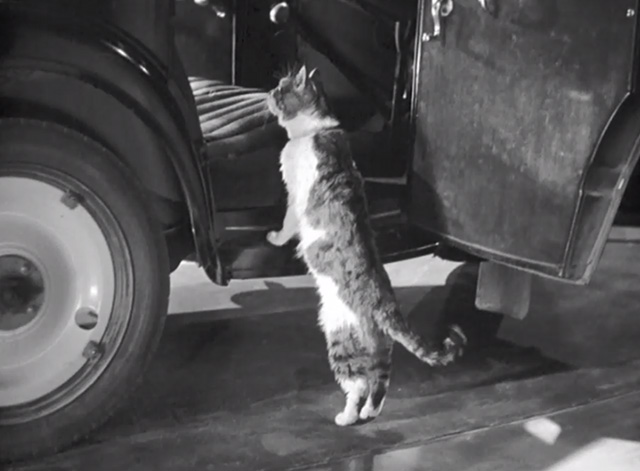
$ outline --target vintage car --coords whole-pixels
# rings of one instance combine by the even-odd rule
[[[291,245],[279,249],[265,242],[265,232],[280,225],[286,197],[277,160],[286,137],[266,108],[264,98],[280,75],[300,62],[317,69],[334,110],[349,134],[356,162],[365,179],[370,211],[383,258],[388,262],[427,253],[480,263],[476,304],[481,309],[522,318],[527,312],[532,277],[542,276],[573,283],[589,283],[617,214],[630,224],[637,220],[640,187],[633,171],[639,154],[638,0],[299,0],[0,0],[0,456],[3,461],[39,456],[66,447],[104,422],[139,382],[158,342],[167,310],[170,274],[187,257],[196,260],[215,284],[224,285],[233,279],[301,274],[304,270]]]

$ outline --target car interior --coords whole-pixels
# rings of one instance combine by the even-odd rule
[[[235,278],[292,274],[302,270],[291,249],[270,247],[263,239],[267,230],[280,227],[287,197],[279,173],[278,157],[287,137],[264,106],[265,93],[277,84],[279,77],[303,62],[310,69],[317,68],[332,109],[349,135],[354,159],[365,180],[369,206],[383,259],[390,261],[408,252],[424,253],[434,248],[434,237],[408,225],[403,209],[407,207],[407,175],[412,152],[412,72],[418,0],[297,0],[293,1],[205,0],[177,0],[174,24],[178,53],[189,78],[207,148],[206,167],[223,229],[221,256]],[[638,195],[640,172],[636,167],[616,220],[616,224],[633,225],[640,221],[640,199]],[[443,247],[439,251],[454,259],[469,258],[454,249]],[[255,266],[270,267],[257,273]]]
[[[279,171],[279,153],[287,137],[264,105],[265,92],[277,84],[279,77],[302,62],[310,69],[317,68],[332,109],[348,132],[355,161],[365,180],[370,209],[382,251],[387,261],[409,248],[431,246],[431,239],[418,231],[396,229],[403,223],[402,206],[406,185],[406,172],[410,151],[411,67],[417,2],[413,0],[301,0],[294,2],[256,1],[210,1],[202,5],[190,0],[176,1],[175,31],[178,53],[189,78],[207,147],[206,167],[211,180],[216,207],[223,221],[224,231],[221,254],[236,278],[259,275],[263,276],[295,272],[299,267],[290,250],[271,247],[264,241],[266,230],[280,227],[286,198]],[[268,272],[255,274],[254,266],[271,267]],[[270,263],[256,263],[255,257],[271,257]]]

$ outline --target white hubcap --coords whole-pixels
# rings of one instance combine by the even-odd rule
[[[0,177],[0,407],[8,407],[26,403],[45,396],[63,385],[93,359],[97,352],[110,319],[114,300],[114,275],[113,262],[107,241],[96,221],[78,200],[54,186],[34,179],[18,177]]]

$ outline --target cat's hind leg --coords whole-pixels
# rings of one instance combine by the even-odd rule
[[[391,370],[391,361],[392,345],[388,350],[384,352],[372,366],[370,373],[369,394],[366,401],[359,414],[360,419],[365,420],[372,419],[378,416],[382,410],[389,386]]]
[[[350,378],[340,378],[338,381],[345,394],[345,405],[343,410],[335,416],[335,423],[340,426],[346,426],[355,424],[359,418],[359,412],[367,398],[369,394],[368,382],[366,377],[352,377]]]
[[[389,379],[381,379],[374,382],[371,386],[371,392],[366,401],[359,414],[359,418],[363,420],[367,420],[375,418],[379,416],[382,410],[389,386]]]
[[[359,411],[363,406],[369,394],[369,383],[367,375],[368,371],[367,365],[369,361],[364,351],[358,334],[357,329],[344,326],[340,328],[331,329],[330,320],[325,314],[321,319],[321,323],[326,329],[329,362],[334,374],[336,381],[342,389],[345,395],[345,402],[344,409],[335,416],[335,424],[342,426],[351,425],[357,422],[359,418]],[[328,306],[323,306],[323,312]]]
[[[334,282],[328,277],[322,276],[316,276],[319,292],[322,302],[319,314],[319,324],[326,336],[329,362],[337,382],[345,393],[345,405],[343,411],[336,415],[335,423],[341,426],[352,425],[358,421],[360,411],[369,394],[368,367],[370,363],[370,356],[367,349],[363,343],[362,330],[354,313],[337,295],[338,289]]]

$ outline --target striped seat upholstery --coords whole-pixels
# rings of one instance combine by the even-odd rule
[[[196,103],[202,130],[207,146],[207,152],[210,158],[232,154],[240,154],[253,151],[261,147],[278,145],[284,141],[284,132],[278,125],[275,119],[267,110],[265,100],[267,93],[263,90],[231,85],[219,81],[190,77],[190,83]]]

